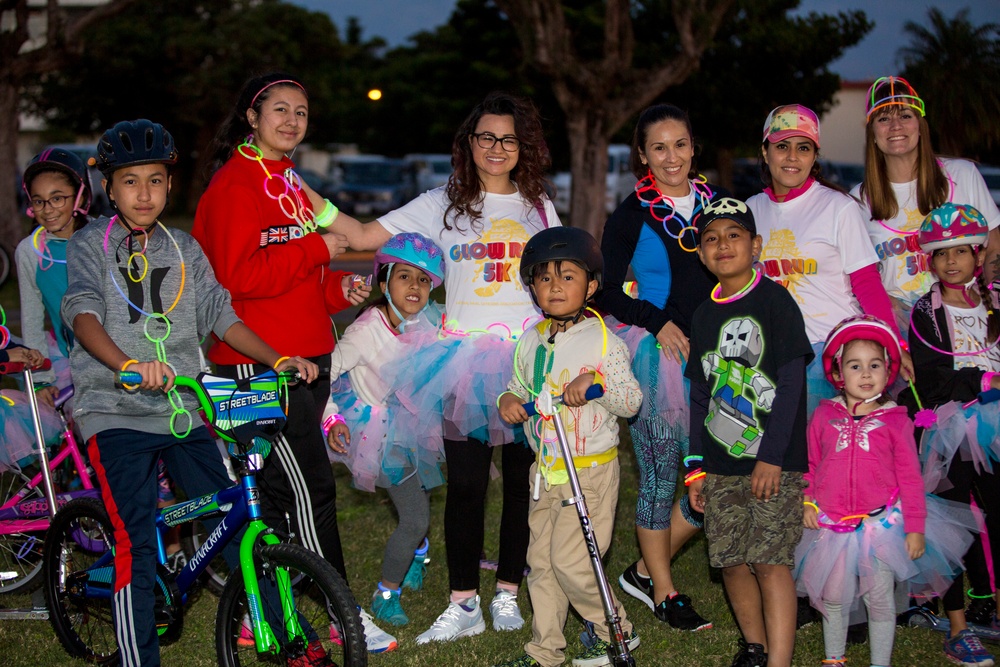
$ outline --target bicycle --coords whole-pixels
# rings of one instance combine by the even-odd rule
[[[61,421],[61,445],[57,454],[50,458],[44,442],[36,432],[36,441],[38,445],[39,471],[31,477],[23,470],[11,469],[0,472],[0,593],[28,593],[37,589],[41,582],[38,577],[42,569],[42,543],[54,512],[50,508],[63,506],[72,499],[89,497],[98,498],[100,494],[92,482],[89,469],[64,413],[64,405],[73,396],[74,390],[72,386],[62,389],[55,399],[55,410]],[[51,478],[68,459],[83,489],[59,493],[51,485]],[[22,363],[8,362],[0,365],[0,375],[25,373],[25,387],[32,387],[31,369]],[[29,401],[33,416],[37,418],[37,400],[30,394]]]
[[[256,663],[361,667],[367,664],[367,652],[357,605],[349,588],[334,568],[317,554],[283,540],[262,522],[255,474],[286,420],[282,399],[286,377],[271,371],[241,381],[201,373],[197,378],[175,377],[175,385],[192,390],[219,436],[230,443],[229,450],[240,471],[237,485],[157,511],[160,562],[155,586],[157,631],[165,642],[177,636],[182,625],[184,603],[210,563],[241,530],[239,567],[230,573],[219,603],[216,621],[216,651],[219,664],[227,667]],[[111,614],[114,574],[114,552],[113,531],[102,503],[90,498],[68,502],[53,520],[44,545],[45,591],[53,627],[67,653],[102,665],[119,660]],[[175,576],[167,572],[161,534],[170,527],[213,516],[222,520]],[[126,384],[142,381],[138,373],[120,372],[119,381]]]

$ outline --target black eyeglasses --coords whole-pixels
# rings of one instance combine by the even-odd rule
[[[47,204],[55,210],[62,209],[70,199],[70,197],[61,195],[55,195],[47,199],[35,198],[31,200],[30,204],[32,209],[36,211],[42,211]]]
[[[521,144],[520,140],[513,136],[498,137],[488,131],[481,133],[473,133],[472,135],[476,140],[479,147],[487,150],[492,149],[498,141],[505,152],[514,152],[519,150]]]

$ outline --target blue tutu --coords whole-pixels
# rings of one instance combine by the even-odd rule
[[[333,383],[330,401],[336,406],[327,409],[330,413],[335,409],[342,415],[351,433],[351,442],[347,454],[339,454],[329,450],[331,460],[345,464],[351,472],[354,487],[373,493],[376,486],[384,488],[397,485],[413,474],[417,475],[423,487],[428,490],[445,483],[440,464],[444,461],[441,421],[438,414],[436,430],[425,426],[417,427],[406,411],[391,402],[388,407],[367,405],[357,397],[351,387],[349,375],[345,373]]]
[[[939,406],[934,410],[937,420],[935,424],[925,429],[921,442],[921,462],[926,492],[941,492],[952,488],[947,476],[952,461],[956,455],[967,461],[972,461],[979,471],[993,472],[993,462],[1000,462],[1000,402],[982,404],[976,403],[967,408],[956,400]]]
[[[818,530],[806,529],[795,553],[795,566],[793,574],[799,596],[808,596],[813,607],[826,615],[825,601],[843,605],[845,609],[860,610],[863,596],[874,586],[875,558],[889,566],[897,582],[908,587],[911,595],[935,597],[943,594],[964,568],[963,559],[978,529],[976,519],[969,505],[949,501],[927,494],[926,499],[928,514],[925,525],[926,552],[921,558],[911,561],[906,550],[903,519],[898,501],[881,514],[863,520],[855,531],[845,532],[824,528]],[[821,512],[820,521],[834,523]]]

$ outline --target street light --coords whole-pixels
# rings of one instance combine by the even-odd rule
[[[368,98],[373,101],[377,101],[381,99],[382,95],[382,91],[376,88],[372,88],[374,89],[369,90],[367,94]]]

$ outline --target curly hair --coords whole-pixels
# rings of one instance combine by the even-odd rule
[[[443,216],[444,229],[450,230],[454,228],[463,233],[467,231],[459,226],[459,218],[466,217],[470,222],[470,231],[478,233],[482,230],[483,183],[477,171],[472,152],[472,137],[483,115],[511,116],[514,122],[515,134],[520,142],[517,164],[510,175],[522,198],[532,205],[540,203],[545,193],[545,173],[551,165],[551,156],[544,138],[539,113],[531,101],[502,92],[493,92],[474,108],[458,129],[452,144],[452,172],[445,189],[449,204]]]
[[[658,104],[647,108],[640,114],[632,138],[629,162],[630,168],[638,180],[644,178],[650,170],[648,165],[642,163],[640,151],[645,152],[645,146],[649,129],[652,125],[667,120],[674,120],[680,122],[686,127],[692,146],[694,145],[694,137],[691,122],[687,112],[673,105],[667,104]],[[687,177],[690,179],[697,178],[696,155],[692,157],[691,164]]]
[[[255,76],[245,82],[237,98],[235,106],[220,127],[209,148],[210,157],[206,169],[206,182],[229,159],[236,148],[248,135],[252,135],[253,131],[247,118],[247,110],[251,108],[259,115],[264,102],[276,91],[282,88],[293,88],[300,91],[308,98],[308,92],[299,78],[284,72],[272,72],[267,74]]]
[[[899,206],[890,182],[884,154],[877,146],[874,133],[874,123],[882,116],[900,114],[905,107],[895,106],[874,114],[865,129],[865,176],[860,190],[861,198],[870,208],[873,220],[891,220],[899,213]],[[929,124],[923,116],[917,115],[919,130],[919,140],[917,146],[916,176],[917,186],[917,202],[920,213],[925,216],[948,200],[949,182],[938,163],[931,144]]]

